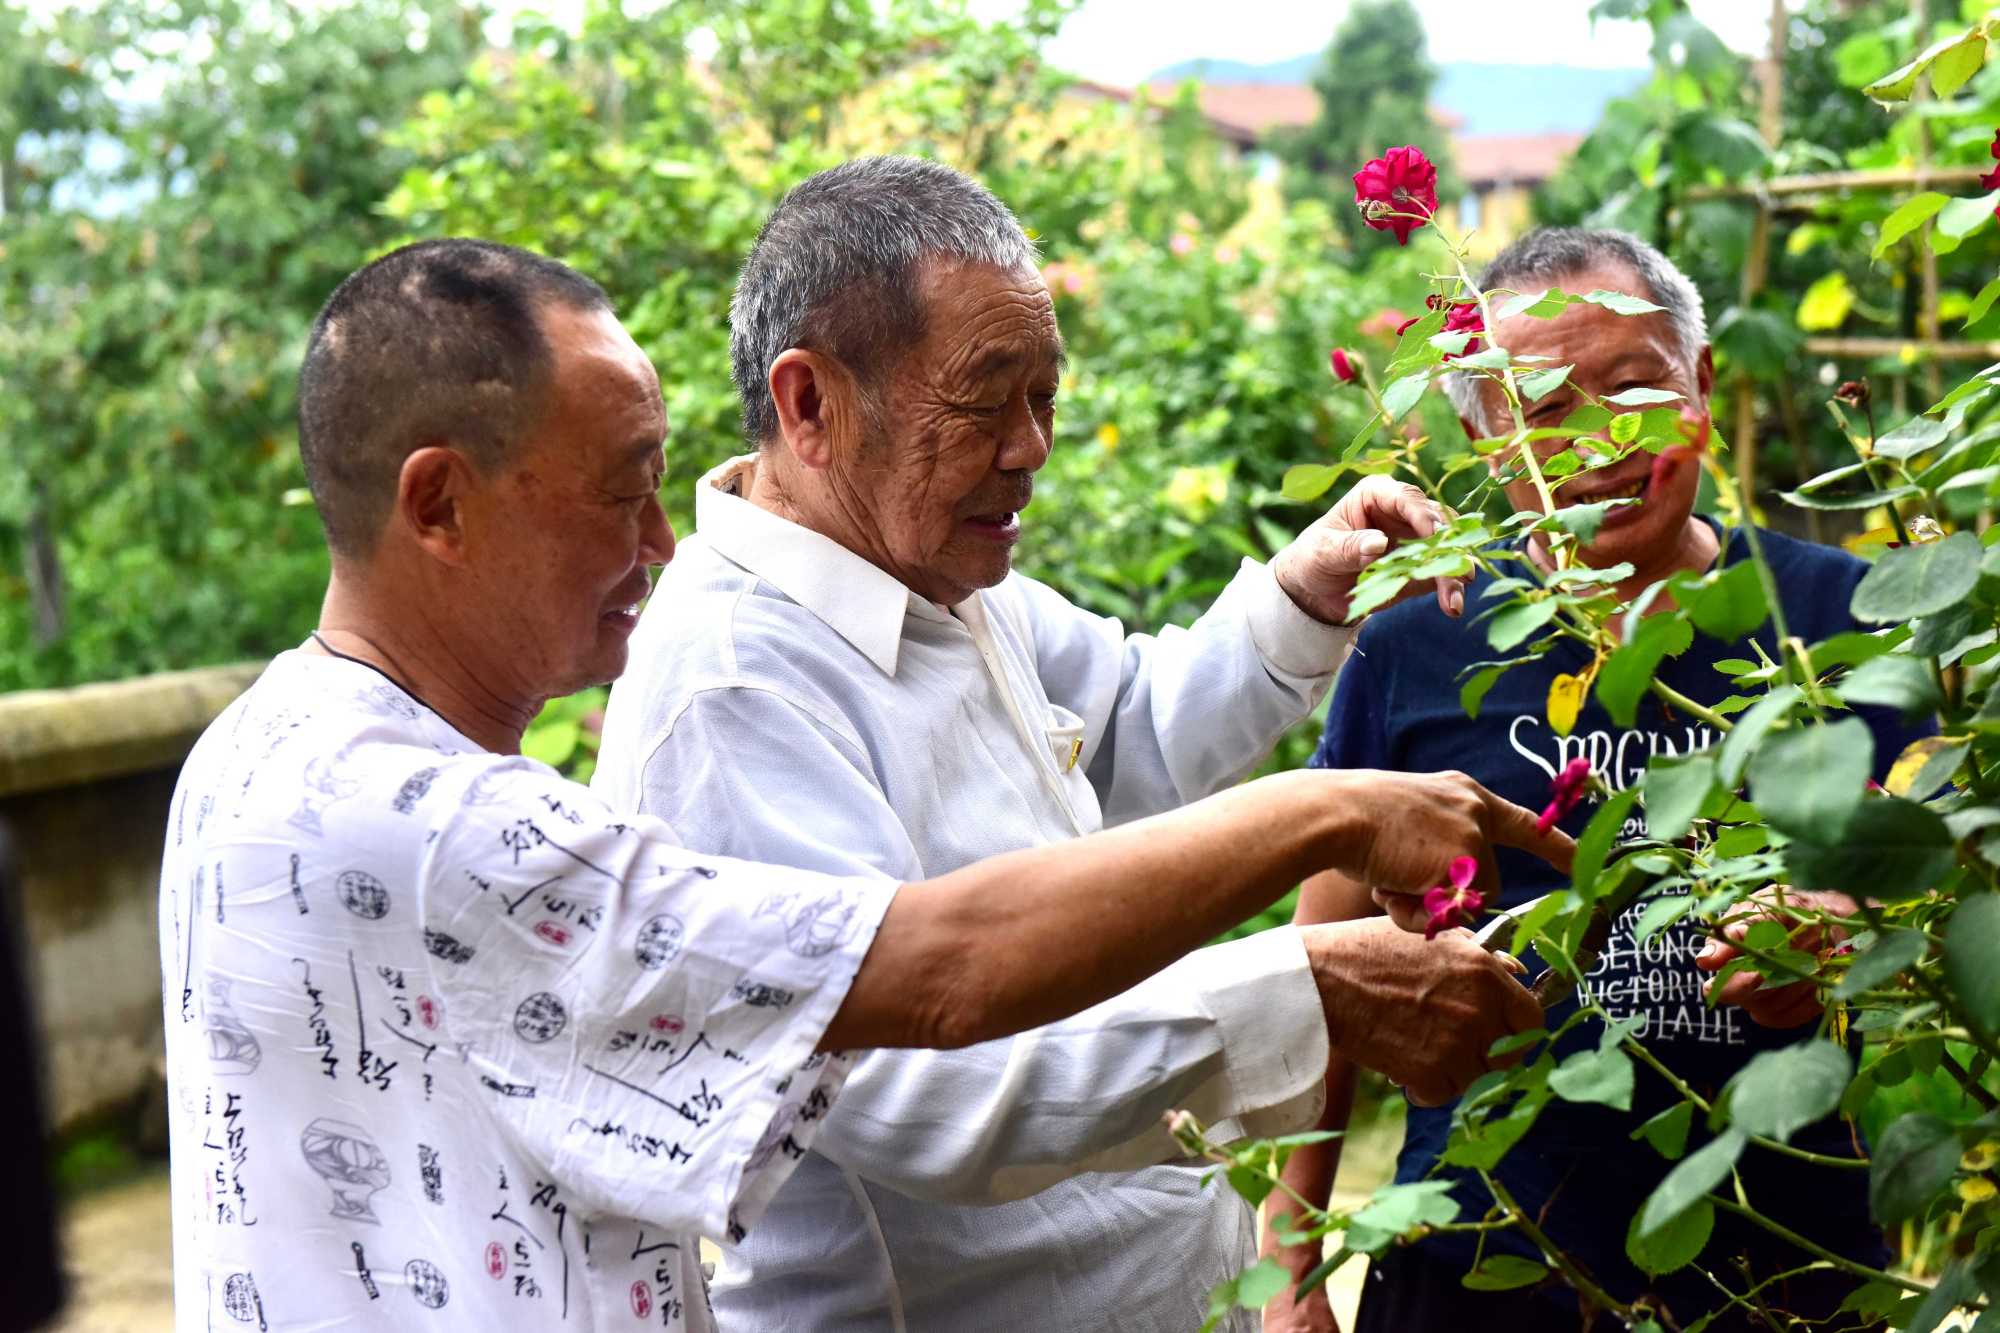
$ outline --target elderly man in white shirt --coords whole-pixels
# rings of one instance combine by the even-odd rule
[[[1010,849],[1050,844],[1178,806],[1241,780],[1323,694],[1348,647],[1346,600],[1358,570],[1400,538],[1431,531],[1438,514],[1411,488],[1366,485],[1267,566],[1249,562],[1195,626],[1135,635],[1009,569],[1035,472],[1047,456],[1063,354],[1051,304],[1020,226],[983,187],[935,163],[885,158],[852,162],[803,183],[776,209],[748,260],[732,308],[732,354],[753,454],[716,469],[697,489],[697,529],[634,636],[632,670],[613,691],[595,785],[614,805],[667,817],[693,848],[837,873],[932,874]],[[724,1330],[902,1330],[1183,1333],[1202,1322],[1210,1286],[1252,1259],[1251,1213],[1176,1157],[1160,1113],[1186,1106],[1226,1135],[1287,1132],[1317,1115],[1330,1045],[1438,1100],[1483,1070],[1490,1036],[1429,1005],[1481,966],[1380,928],[1304,938],[1287,929],[1203,951],[1097,1008],[1016,1038],[949,1053],[878,1053],[865,1059],[760,1230],[726,1257],[714,1290]],[[1503,996],[1509,1024],[1539,1021]],[[1436,595],[1455,614],[1459,587],[1441,582]]]
[[[1060,1017],[1135,983],[1301,875],[1328,867],[1417,888],[1454,853],[1489,855],[1489,839],[1532,841],[1532,816],[1458,777],[1407,789],[1450,825],[1438,839],[1393,816],[1387,837],[1346,775],[1295,773],[1066,848],[1032,848],[910,886],[869,868],[843,878],[701,854],[658,819],[626,815],[517,752],[522,730],[548,697],[617,675],[653,567],[674,549],[657,497],[666,424],[657,377],[594,283],[549,259],[485,242],[445,238],[391,252],[342,283],[313,327],[301,376],[301,456],[331,547],[333,572],[317,632],[272,667],[205,732],[183,770],[173,806],[160,895],[178,1327],[578,1330],[712,1328],[696,1235],[740,1241],[813,1139],[852,1062],[840,1047],[981,1041]],[[1483,1011],[1470,991],[1458,997],[1475,1026]]]

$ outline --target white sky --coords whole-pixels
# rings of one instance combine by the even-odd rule
[[[1087,0],[1051,46],[1049,54],[1056,64],[1096,81],[1129,86],[1164,66],[1197,57],[1264,63],[1323,49],[1349,8],[1345,0],[1231,0],[1223,7],[1210,0]],[[1426,26],[1432,61],[1642,67],[1648,64],[1649,28],[1635,21],[1589,23],[1590,0],[1414,0]],[[1756,0],[1693,0],[1692,11],[1730,46],[1743,52],[1761,52],[1767,44],[1769,6]],[[974,0],[977,11],[995,17],[1019,10],[1018,0]]]

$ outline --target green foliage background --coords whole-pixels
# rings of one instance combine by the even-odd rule
[[[727,305],[736,270],[772,203],[795,181],[859,151],[924,152],[975,172],[1013,206],[1042,243],[1076,369],[1062,397],[1056,454],[1041,478],[1023,564],[1085,604],[1147,627],[1196,614],[1244,555],[1265,556],[1315,512],[1277,494],[1285,466],[1333,452],[1359,428],[1364,410],[1326,374],[1329,346],[1367,346],[1356,325],[1384,307],[1413,307],[1425,288],[1416,262],[1393,250],[1362,264],[1342,249],[1327,209],[1305,204],[1246,242],[1226,236],[1248,205],[1247,183],[1188,103],[1134,106],[1077,93],[1038,54],[1069,5],[1039,0],[1011,24],[981,24],[954,0],[684,0],[637,15],[597,3],[575,32],[525,16],[503,34],[487,15],[440,0],[380,0],[309,10],[251,0],[189,0],[170,8],[105,0],[44,18],[0,2],[0,158],[7,187],[0,256],[0,689],[58,685],[265,655],[300,641],[315,616],[326,563],[296,457],[294,375],[309,318],[341,276],[408,238],[477,234],[554,254],[599,279],[664,378],[673,430],[665,498],[684,531],[695,477],[740,448],[726,361]],[[40,532],[62,571],[64,630],[38,643],[30,578]]]

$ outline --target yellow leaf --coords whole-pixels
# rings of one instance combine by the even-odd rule
[[[1965,744],[1967,738],[1963,736],[1940,736],[1921,738],[1907,746],[1892,766],[1884,783],[1884,789],[1894,796],[1903,797],[1911,795],[1911,788],[1932,756],[1942,750]]]
[[[1843,271],[1835,269],[1812,284],[1801,299],[1796,315],[1796,322],[1801,329],[1810,332],[1830,331],[1839,328],[1854,306],[1855,295]]]
[[[1588,684],[1586,678],[1564,673],[1556,676],[1551,683],[1547,699],[1546,712],[1551,728],[1560,736],[1568,736],[1576,723]]]
[[[1871,558],[1901,539],[1897,531],[1890,526],[1873,526],[1862,532],[1843,539],[1840,545],[1851,553]]]

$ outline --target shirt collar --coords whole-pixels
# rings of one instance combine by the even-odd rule
[[[889,676],[895,674],[906,614],[943,622],[951,613],[912,592],[896,578],[828,537],[757,506],[743,497],[756,473],[757,454],[730,459],[704,476],[696,487],[696,525],[698,534],[719,554],[753,574],[820,619]]]

